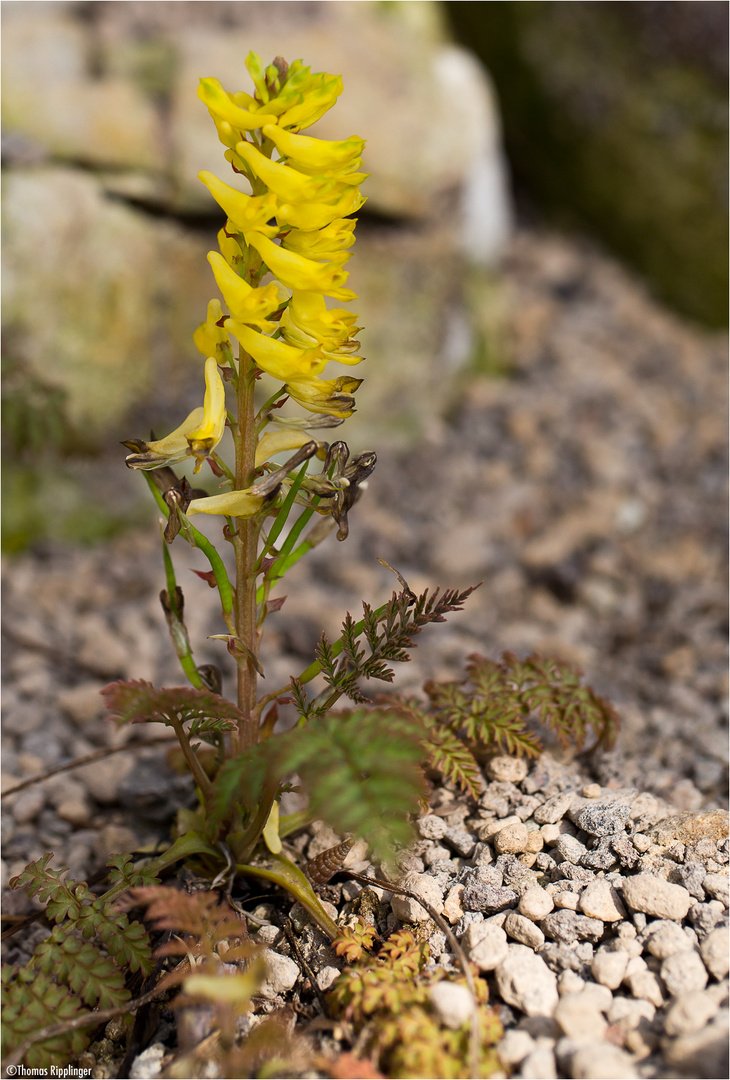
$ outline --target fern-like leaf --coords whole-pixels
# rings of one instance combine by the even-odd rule
[[[111,885],[123,885],[127,888],[156,884],[159,880],[159,876],[156,871],[146,866],[135,867],[131,854],[115,854],[110,856],[107,865],[110,869],[109,878]]]
[[[183,722],[192,721],[191,735],[200,736],[224,733],[235,729],[242,715],[236,706],[221,696],[208,690],[200,690],[189,687],[170,687],[156,688],[150,683],[143,680],[120,681],[106,685],[101,692],[108,710],[119,725],[158,722],[171,726],[172,720]]]
[[[68,918],[78,918],[81,912],[84,900],[89,901],[94,898],[86,886],[71,882],[60,881],[62,875],[69,869],[63,866],[60,870],[49,869],[48,864],[53,856],[53,852],[47,852],[38,860],[27,865],[21,873],[10,880],[9,884],[12,889],[26,888],[30,896],[37,896],[40,901],[46,905],[46,914],[57,923]]]
[[[49,939],[39,945],[35,951],[33,961],[38,970],[63,982],[89,1006],[97,1005],[102,1009],[115,1007],[128,1001],[131,993],[126,989],[124,974],[109,957],[105,957],[93,943],[81,939],[74,934],[72,923],[54,927]]]
[[[424,744],[428,764],[475,799],[480,797],[483,787],[479,766],[466,744],[451,730],[433,724],[428,727]]]
[[[141,905],[147,908],[147,920],[159,931],[170,931],[176,936],[157,950],[156,956],[186,955],[191,949],[211,958],[222,944],[226,943],[225,960],[235,960],[251,953],[251,947],[245,943],[248,936],[245,920],[214,892],[206,891],[186,893],[172,887],[158,885],[132,889],[121,903],[127,908]]]
[[[59,985],[46,973],[26,967],[14,972],[7,968],[3,971],[2,1052],[3,1058],[30,1036],[46,1027],[76,1018],[83,1010],[80,999],[72,994],[65,986]],[[45,1070],[40,1075],[48,1075],[52,1066],[66,1064],[88,1046],[91,1036],[89,1030],[78,1030],[32,1045],[22,1061],[27,1069]]]

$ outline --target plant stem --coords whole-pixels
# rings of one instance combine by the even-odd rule
[[[256,570],[259,528],[259,521],[254,517],[238,519],[237,541],[235,545],[236,567],[235,622],[237,635],[254,656],[258,656],[257,608],[256,599]],[[238,420],[239,438],[236,442],[235,486],[238,491],[252,486],[255,473],[255,456],[257,440],[254,403],[255,387],[255,363],[242,346],[239,351],[238,394]],[[238,705],[244,715],[239,731],[239,753],[257,743],[258,725],[255,710],[257,691],[257,671],[252,659],[241,657],[238,661]]]

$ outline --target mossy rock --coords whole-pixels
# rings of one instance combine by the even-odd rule
[[[727,6],[719,3],[547,3],[542,0],[478,3],[454,2],[447,5],[457,34],[483,58],[495,80],[502,107],[506,145],[518,185],[552,220],[591,232],[649,280],[657,296],[686,315],[712,326],[726,325],[728,291],[726,181],[727,139],[727,97],[725,65]]]

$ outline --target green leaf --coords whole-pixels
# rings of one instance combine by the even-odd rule
[[[242,715],[236,706],[221,696],[210,691],[184,687],[155,688],[152,684],[143,680],[120,681],[105,686],[101,692],[108,710],[117,720],[118,724],[128,723],[132,724],[158,722],[170,725],[173,719],[178,722],[193,721],[195,726],[194,734],[201,735],[213,732],[218,733],[235,729]]]

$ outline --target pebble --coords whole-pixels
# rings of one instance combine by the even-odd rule
[[[727,873],[709,873],[704,878],[703,885],[705,892],[709,897],[719,900],[727,910],[729,905],[730,879]]]
[[[36,819],[45,806],[45,794],[40,785],[30,787],[13,797],[12,816],[17,825],[27,824]]]
[[[567,833],[562,833],[556,840],[554,846],[556,850],[563,860],[573,864],[578,865],[587,853],[587,848],[575,837]]]
[[[707,969],[714,978],[719,980],[727,976],[730,963],[730,931],[727,925],[712,930],[703,941],[700,946],[700,954]]]
[[[474,1002],[468,987],[444,980],[442,980],[430,986],[429,995],[430,1002],[440,1021],[452,1030],[457,1030],[466,1024],[471,1016],[474,1008]]]
[[[538,926],[528,918],[511,910],[506,916],[503,926],[506,933],[515,940],[534,949],[541,947],[545,941],[545,935]]]
[[[661,846],[668,846],[677,841],[691,845],[703,840],[720,841],[728,835],[730,819],[727,810],[718,809],[709,811],[697,812],[688,811],[665,818],[652,828],[648,834],[652,842]]]
[[[443,907],[443,899],[442,890],[431,875],[409,871],[399,880],[399,885],[404,889],[423,899],[431,906],[441,914]],[[391,903],[391,908],[395,916],[403,922],[416,923],[424,922],[431,918],[426,908],[411,897],[394,894]]]
[[[513,1028],[506,1031],[498,1047],[498,1053],[500,1060],[506,1069],[510,1071],[521,1064],[524,1059],[535,1049],[535,1040],[525,1031]]]
[[[625,879],[623,887],[623,899],[632,910],[664,919],[681,920],[687,915],[692,899],[687,890],[682,887],[655,876],[646,874],[640,874]]]
[[[612,802],[607,803],[587,805],[577,810],[572,810],[569,815],[572,821],[582,830],[594,836],[606,836],[620,831],[630,819],[630,806]]]
[[[329,989],[340,974],[340,970],[336,967],[332,966],[325,966],[318,971],[315,977],[316,984],[320,991],[326,991]]]
[[[599,983],[611,989],[615,989],[620,986],[625,976],[630,957],[627,951],[617,949],[612,951],[602,947],[596,953],[592,961],[591,970],[594,977]]]
[[[688,992],[675,1000],[668,1010],[664,1022],[664,1031],[667,1036],[674,1037],[693,1034],[699,1031],[710,1021],[717,1011],[718,1004],[713,994],[700,990]]]
[[[645,934],[647,934],[645,948],[650,954],[660,960],[664,960],[674,954],[687,948],[687,937],[678,923],[665,920],[658,920],[647,927]]]
[[[521,895],[518,906],[519,913],[534,921],[538,921],[550,913],[554,907],[554,900],[544,888],[536,885],[528,887]]]
[[[465,911],[484,911],[492,914],[514,905],[518,898],[518,894],[513,890],[486,883],[470,883],[465,886],[461,899],[462,906]]]
[[[570,1076],[576,1080],[635,1080],[639,1075],[629,1055],[620,1048],[604,1041],[597,1044],[589,1044],[578,1049],[572,1056],[570,1063]]]
[[[528,771],[528,764],[526,759],[504,755],[496,755],[487,762],[485,770],[491,780],[501,782],[520,783],[526,778]]]
[[[700,1031],[694,1034],[685,1035],[673,1040],[667,1040],[663,1047],[665,1058],[670,1068],[678,1071],[682,1075],[692,1077],[724,1077],[728,1071],[728,1017],[724,1015],[716,1018]]]
[[[588,884],[581,893],[579,901],[579,909],[583,914],[607,923],[618,922],[626,917],[626,911],[617,891],[603,878],[598,878]]]
[[[576,892],[564,890],[566,891],[558,891],[553,894],[553,900],[556,908],[577,911],[580,897]]]
[[[469,858],[474,850],[476,843],[476,838],[470,833],[457,827],[449,827],[444,834],[443,838],[446,844],[455,851],[457,855],[463,858]]]
[[[691,948],[686,950],[674,953],[662,962],[660,973],[661,978],[669,994],[674,997],[704,989],[708,981],[708,973],[699,953]]]
[[[564,792],[550,798],[537,809],[534,811],[534,819],[539,825],[554,824],[560,821],[568,811],[573,801],[573,792]]]
[[[551,1048],[547,1046],[538,1046],[523,1060],[519,1075],[524,1080],[557,1080],[557,1069],[555,1056]]]
[[[545,935],[553,940],[567,944],[571,944],[577,940],[599,941],[604,934],[604,924],[599,920],[566,909],[554,912],[548,915],[541,921],[540,925]]]
[[[495,850],[498,854],[513,854],[525,852],[528,839],[528,831],[525,824],[520,821],[507,826],[494,835],[493,841]]]
[[[270,949],[265,949],[261,954],[265,968],[265,979],[258,992],[261,996],[270,997],[283,993],[293,988],[300,974],[299,966],[292,959]]]
[[[442,818],[434,814],[429,814],[420,818],[417,823],[417,828],[421,838],[438,840],[444,837],[448,827]]]
[[[465,950],[469,959],[475,963],[481,971],[491,971],[495,969],[504,961],[508,954],[509,947],[506,933],[501,927],[491,922],[484,921],[480,923],[474,923],[469,926],[461,941],[462,946]]]
[[[561,997],[555,1010],[554,1017],[564,1034],[578,1042],[597,1042],[603,1039],[607,1026],[606,1021],[592,996],[582,991],[577,993],[567,994]]]
[[[450,924],[455,925],[464,916],[464,912],[461,902],[461,898],[464,888],[463,884],[460,883],[453,886],[448,893],[443,904],[442,914]]]
[[[658,1008],[664,1004],[664,996],[660,982],[654,972],[647,970],[642,970],[628,976],[626,981],[632,994],[636,998],[645,999]]]
[[[558,1001],[557,980],[555,975],[540,956],[524,945],[510,943],[507,955],[495,969],[495,976],[499,993],[506,1002],[530,1016],[552,1016]]]

